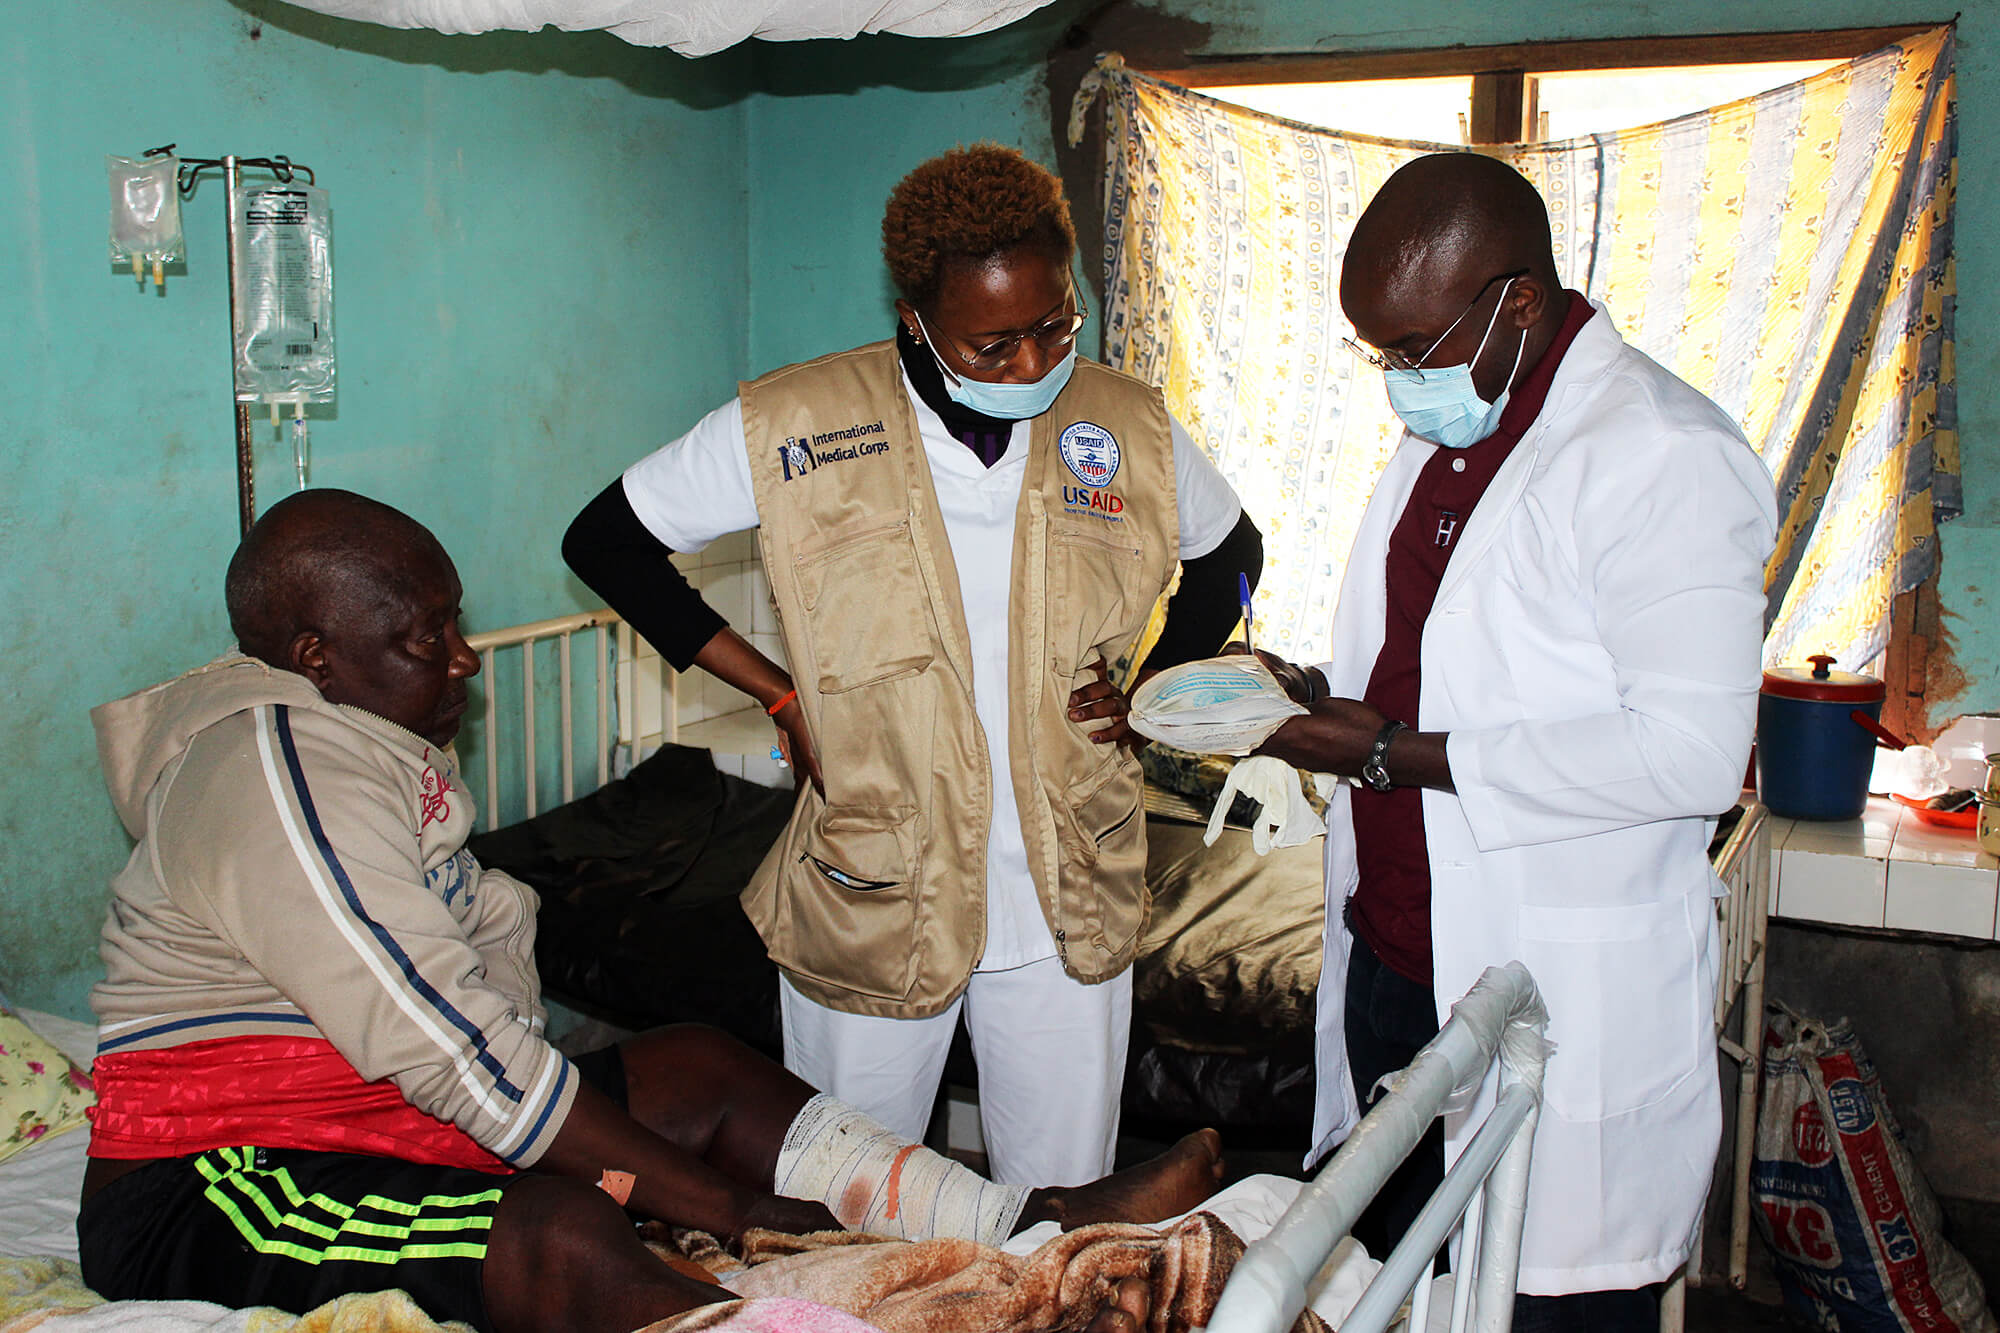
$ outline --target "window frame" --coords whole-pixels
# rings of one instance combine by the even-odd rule
[[[1193,57],[1180,66],[1149,63],[1134,66],[1168,81],[1196,87],[1240,86],[1270,83],[1324,83],[1470,75],[1473,81],[1466,136],[1471,146],[1533,142],[1538,121],[1537,75],[1569,71],[1736,64],[1851,58],[1939,26],[1933,23],[1847,29],[1580,40],[1324,54]]]

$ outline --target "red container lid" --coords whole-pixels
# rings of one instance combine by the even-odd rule
[[[1809,657],[1812,667],[1778,667],[1763,672],[1762,694],[1773,697],[1854,704],[1881,702],[1886,699],[1886,686],[1880,679],[1862,674],[1831,670],[1835,659],[1830,655],[1819,654]]]

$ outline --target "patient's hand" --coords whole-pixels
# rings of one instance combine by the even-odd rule
[[[823,1203],[767,1194],[746,1210],[739,1225],[738,1235],[752,1228],[759,1228],[795,1235],[804,1235],[825,1231],[839,1231],[845,1229]]]

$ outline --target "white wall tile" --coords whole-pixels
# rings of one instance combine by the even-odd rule
[[[1973,829],[1961,829],[1925,824],[1912,813],[1898,825],[1891,853],[1892,859],[1991,871],[2000,870],[2000,860],[1982,848]]]
[[[789,664],[781,637],[775,632],[765,633],[761,632],[751,635],[751,641],[754,646],[774,663],[789,670]]]
[[[788,789],[793,786],[792,770],[772,757],[768,749],[760,753],[747,753],[741,756],[742,776],[747,780],[767,787]]]
[[[1890,801],[1871,800],[1860,819],[1843,821],[1795,820],[1786,835],[1785,847],[1830,854],[1883,858],[1888,855],[1904,808]]]
[[[620,709],[619,729],[621,742],[629,743],[637,737],[658,734],[662,729],[660,675],[664,663],[655,655],[635,656],[631,661],[619,663],[617,669]],[[667,721],[670,726],[674,718],[670,710]],[[633,726],[636,719],[636,733]]]
[[[705,564],[741,563],[756,559],[758,547],[754,530],[745,530],[717,537],[702,553]]]
[[[713,715],[708,707],[705,695],[705,683],[708,678],[707,673],[699,668],[691,668],[676,677],[677,721],[682,728],[702,722]]]
[[[746,636],[754,632],[750,576],[744,563],[737,562],[704,568],[705,584],[702,591],[704,599],[737,632]]]
[[[1879,928],[1884,924],[1887,865],[1885,859],[1798,847],[1796,831],[1783,852],[1777,913],[1786,918]]]
[[[2000,877],[1992,870],[1912,860],[1891,860],[1888,865],[1887,895],[1884,924],[1891,929],[1906,929],[1993,939],[1995,934],[1996,896],[2000,896]]]
[[[752,632],[761,635],[778,633],[780,626],[772,598],[768,575],[761,562],[753,562],[749,567],[751,587],[752,615]]]
[[[716,677],[702,671],[697,673],[701,677],[705,717],[713,718],[755,706],[755,700]]]

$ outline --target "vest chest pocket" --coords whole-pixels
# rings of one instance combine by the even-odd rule
[[[822,693],[838,693],[923,671],[936,655],[931,609],[907,517],[896,522],[836,533],[830,539],[800,551],[794,558],[795,575],[808,624],[813,657],[818,665],[817,689]]]
[[[770,943],[772,960],[788,970],[859,993],[898,1000],[909,993],[922,951],[918,936],[917,811],[911,806],[827,807],[818,823],[807,825],[786,851],[795,863],[785,870],[784,932]]]
[[[1100,645],[1110,645],[1113,653],[1138,634],[1160,589],[1146,587],[1144,551],[1134,539],[1093,529],[1079,529],[1055,519],[1048,534],[1050,651],[1055,671],[1074,676],[1099,655]]]

